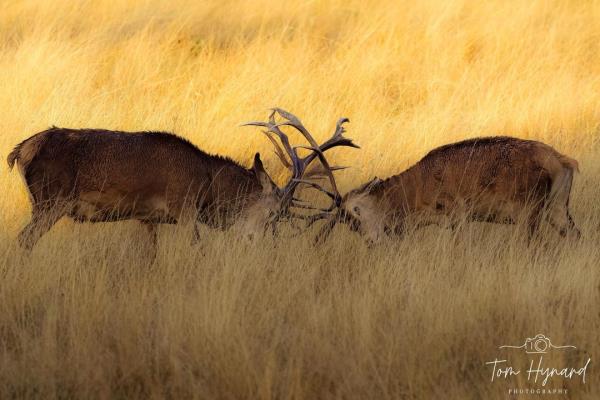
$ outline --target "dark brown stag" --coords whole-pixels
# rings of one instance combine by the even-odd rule
[[[156,225],[164,223],[172,224],[186,219],[194,222],[194,241],[198,240],[198,224],[203,223],[214,228],[234,228],[242,235],[250,237],[275,226],[279,220],[289,218],[292,214],[290,208],[296,205],[294,193],[310,163],[317,158],[324,162],[325,170],[332,174],[323,153],[331,148],[339,146],[354,146],[350,140],[342,136],[341,119],[332,138],[319,146],[294,115],[275,108],[268,122],[250,124],[265,126],[270,135],[276,134],[286,152],[273,140],[280,158],[287,161],[293,174],[285,186],[278,188],[264,168],[259,153],[255,155],[253,168],[248,169],[228,158],[205,153],[183,138],[164,132],[136,132],[130,133],[104,130],[52,128],[39,133],[17,145],[8,157],[9,168],[16,163],[28,189],[32,206],[32,220],[19,234],[19,243],[28,250],[63,216],[69,216],[77,222],[105,222],[131,219],[138,220],[148,227],[156,244]],[[287,136],[278,128],[282,125],[289,125],[299,130],[309,140],[311,153],[303,158],[298,157],[296,148],[291,147]],[[282,123],[275,122],[276,114],[284,118]]]
[[[313,216],[309,221],[309,225],[320,219],[329,219],[316,238],[317,242],[325,239],[338,221],[347,223],[352,230],[359,231],[369,243],[376,243],[386,234],[403,234],[410,216],[416,216],[419,221],[417,227],[432,224],[454,227],[462,217],[475,221],[511,224],[524,217],[528,226],[530,239],[536,232],[544,219],[563,236],[572,231],[574,237],[580,237],[569,211],[569,199],[574,172],[578,170],[577,161],[558,152],[544,143],[508,137],[489,137],[466,140],[434,149],[416,164],[400,174],[381,180],[377,178],[347,193],[341,200],[336,212],[326,212]]]

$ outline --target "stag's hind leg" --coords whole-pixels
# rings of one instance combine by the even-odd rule
[[[148,251],[148,257],[150,264],[156,259],[158,243],[158,239],[157,224],[150,222],[146,221],[142,221],[142,223],[145,227],[147,231],[149,236]]]
[[[572,217],[569,212],[569,201],[573,176],[573,171],[568,168],[564,168],[561,174],[553,181],[550,197],[548,215],[548,220],[552,227],[556,229],[562,237],[570,235],[578,239],[580,236],[580,232],[575,225]]]
[[[73,193],[72,191],[73,185],[69,178],[55,171],[49,171],[42,166],[31,164],[26,171],[20,170],[28,190],[30,199],[32,206],[32,217],[30,222],[20,233],[18,238],[20,246],[28,251],[32,249],[42,236],[51,229],[54,224],[60,219],[71,212],[73,207],[72,198]]]
[[[45,207],[34,204],[32,212],[32,218],[28,225],[20,232],[18,238],[20,246],[25,250],[30,251],[44,234],[48,232],[57,221],[65,215],[65,209],[62,207]]]

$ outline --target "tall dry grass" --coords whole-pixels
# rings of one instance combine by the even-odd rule
[[[93,1],[5,1],[0,3],[0,153],[4,158],[16,143],[50,125],[131,130],[170,130],[186,137],[206,151],[227,155],[248,165],[255,151],[262,151],[268,169],[279,179],[285,179],[266,141],[257,132],[238,127],[241,122],[264,117],[267,108],[277,105],[297,113],[320,140],[330,134],[338,116],[350,117],[349,135],[362,145],[361,151],[339,150],[332,158],[353,168],[340,174],[339,183],[344,191],[377,174],[382,177],[399,172],[436,146],[472,136],[504,134],[541,140],[579,160],[582,171],[573,184],[572,211],[583,236],[578,243],[562,241],[548,230],[538,245],[528,249],[514,227],[467,223],[455,233],[431,227],[368,250],[359,238],[340,227],[326,246],[314,248],[309,245],[310,233],[297,238],[240,243],[232,234],[204,230],[202,244],[191,249],[185,227],[162,226],[158,259],[148,266],[144,230],[134,223],[78,225],[62,220],[28,256],[19,249],[14,238],[29,218],[29,203],[18,174],[0,168],[0,398],[331,398],[484,399],[506,398],[508,387],[539,387],[519,376],[493,383],[487,362],[507,354],[515,363],[522,356],[497,349],[543,332],[557,344],[576,344],[577,350],[556,355],[555,366],[577,364],[587,355],[593,360],[584,385],[577,379],[564,381],[570,398],[598,399],[600,376],[596,364],[600,359],[600,233],[600,164],[600,3],[596,1],[340,1]]]

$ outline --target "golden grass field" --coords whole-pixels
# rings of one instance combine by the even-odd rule
[[[226,155],[250,167],[253,152],[260,151],[268,169],[279,181],[286,178],[267,141],[256,129],[238,127],[244,121],[266,118],[268,107],[279,106],[296,113],[320,141],[331,135],[337,118],[349,116],[348,134],[363,148],[335,150],[329,158],[352,168],[337,174],[343,192],[375,176],[384,177],[400,172],[435,147],[469,137],[502,134],[541,140],[579,161],[581,170],[574,183],[570,207],[583,239],[566,242],[547,229],[535,246],[529,247],[516,227],[473,223],[463,225],[456,233],[431,226],[371,249],[345,227],[338,227],[324,247],[311,247],[312,231],[292,239],[263,239],[247,245],[230,233],[203,230],[202,244],[190,248],[188,231],[180,226],[161,226],[157,260],[148,264],[145,231],[135,222],[83,225],[63,220],[49,232],[29,256],[19,249],[15,236],[29,220],[30,207],[19,174],[0,165],[0,398],[397,399],[509,399],[508,388],[542,387],[526,381],[525,374],[492,382],[489,361],[506,355],[516,363],[524,354],[497,349],[502,344],[521,344],[525,338],[542,332],[556,344],[574,344],[578,349],[547,356],[557,365],[578,365],[586,357],[592,358],[586,381],[557,379],[547,386],[568,388],[568,395],[521,395],[516,398],[600,399],[600,141],[600,1],[425,0],[421,1],[231,1],[153,0],[35,1],[0,1],[0,154],[4,160],[15,144],[50,125],[128,130],[165,130],[178,133],[208,152]]]

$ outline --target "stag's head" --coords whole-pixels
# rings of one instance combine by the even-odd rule
[[[268,228],[270,224],[275,222],[275,216],[279,214],[281,207],[279,199],[281,195],[279,189],[265,169],[259,153],[255,153],[253,165],[250,170],[255,176],[256,180],[260,186],[259,190],[254,191],[250,196],[251,201],[247,203],[240,218],[236,223],[235,228],[239,230],[242,235],[250,239],[255,236],[256,232],[263,232]]]
[[[381,205],[372,192],[382,181],[375,177],[373,180],[347,193],[337,201],[335,206],[318,214],[312,215],[308,220],[308,226],[322,219],[327,221],[317,235],[315,241],[318,243],[326,240],[337,223],[342,223],[347,224],[352,231],[359,232],[365,239],[369,245],[377,244],[384,235],[386,228],[384,222],[383,213],[381,209]]]
[[[333,204],[328,210],[330,211],[338,207],[341,201],[333,172],[344,168],[329,165],[324,153],[330,149],[341,146],[359,148],[350,139],[343,136],[345,131],[343,124],[350,121],[346,118],[342,118],[337,122],[335,130],[332,136],[322,144],[318,143],[295,115],[276,107],[271,113],[267,121],[248,122],[243,126],[258,126],[264,128],[263,132],[274,147],[275,154],[284,166],[290,173],[290,178],[282,187],[278,187],[265,171],[258,153],[255,157],[253,170],[263,189],[259,199],[249,208],[244,223],[244,229],[250,236],[263,228],[263,232],[270,228],[275,232],[276,226],[279,221],[295,218],[307,219],[307,216],[295,213],[291,208],[314,209],[294,196],[299,186],[304,185],[323,191],[332,199]],[[322,166],[319,170],[330,182],[331,190],[327,190],[319,184],[307,179],[309,175],[309,166],[317,158]],[[294,128],[307,140],[308,144],[293,146],[290,142],[289,137],[281,128],[286,126]],[[309,150],[308,154],[302,157],[298,154],[299,149]]]

